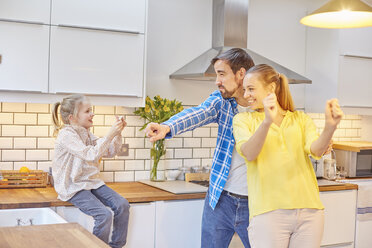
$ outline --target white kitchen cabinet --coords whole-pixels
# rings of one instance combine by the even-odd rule
[[[340,105],[346,114],[372,114],[371,82],[371,59],[365,58],[359,58],[352,55],[345,56],[341,53],[342,42],[340,34],[341,30],[308,28],[307,40],[306,75],[313,81],[311,85],[306,85],[306,102],[305,107],[306,111],[311,112],[324,113],[325,104],[328,99],[334,98],[338,98]],[[368,52],[364,50],[362,55],[366,56]],[[362,36],[358,39],[364,39]]]
[[[150,203],[134,203],[130,204],[130,213],[128,229],[127,244],[124,246],[127,248],[154,248],[155,226],[155,201]],[[56,207],[56,211],[58,214],[69,222],[77,222],[87,230],[91,232],[93,231],[94,221],[92,217],[85,214],[81,212],[78,208],[74,207]]]
[[[338,94],[340,99],[340,105],[347,107],[372,107],[372,89],[371,85],[372,81],[372,56],[370,59],[366,58],[357,57],[349,56],[340,56],[339,63],[339,90]],[[372,47],[372,40],[369,46]]]
[[[325,207],[324,214],[325,214],[324,231],[323,238],[321,244],[322,247],[354,247],[355,227],[356,206],[357,190],[343,190],[339,191],[332,191],[320,192],[320,197],[322,202]]]
[[[155,248],[171,248],[175,247],[180,248],[200,247],[201,243],[201,229],[202,215],[204,204],[204,199],[200,199],[196,200],[165,201],[156,201],[156,207]]]
[[[21,101],[51,103],[61,99],[60,93],[80,93],[89,95],[93,104],[104,105],[119,105],[135,107],[143,105],[145,92],[146,36],[147,10],[147,0],[132,1],[128,0],[119,1],[115,0],[104,1],[98,0],[0,0],[0,35],[1,39],[0,56],[0,91],[8,91],[6,95],[2,95],[0,101],[8,102]]]
[[[1,57],[0,70],[0,90],[13,91],[46,92],[48,92],[48,68],[49,46],[49,25],[32,24],[15,22],[0,21],[0,53]],[[2,8],[0,4],[0,9]]]
[[[50,0],[0,0],[0,20],[14,21],[19,22],[24,22],[42,24],[50,24]],[[1,35],[2,39],[5,36]]]
[[[114,32],[98,30],[79,29],[64,27],[58,27],[52,26],[51,30],[50,61],[50,73],[49,88],[51,93],[79,93],[97,95],[109,95],[130,96],[143,97],[144,66],[144,57],[145,37],[141,34],[133,34],[121,32]]]
[[[368,57],[372,59],[372,27],[367,27],[363,28],[340,29],[340,55],[348,55]]]
[[[138,32],[143,34],[145,32],[146,16],[146,0],[135,0],[137,1],[129,0],[88,0],[53,0],[52,9],[52,17],[51,21],[52,25],[65,25],[73,27],[83,27],[99,29],[117,30],[127,32]]]

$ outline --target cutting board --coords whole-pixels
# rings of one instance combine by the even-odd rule
[[[179,180],[172,181],[156,182],[151,181],[147,180],[142,180],[144,181],[140,181],[141,183],[167,191],[176,194],[200,193],[208,192],[207,191],[208,188],[200,185]]]

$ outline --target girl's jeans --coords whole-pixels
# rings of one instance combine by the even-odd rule
[[[104,185],[96,189],[79,191],[68,201],[77,207],[84,213],[94,218],[95,222],[93,234],[108,244],[113,248],[120,248],[125,245],[127,236],[129,215],[129,205],[128,201],[106,185]],[[114,213],[113,227],[113,231],[110,244],[109,242],[109,238],[112,221],[112,212],[106,208],[106,206],[111,208]]]

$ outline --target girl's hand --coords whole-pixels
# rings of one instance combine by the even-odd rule
[[[124,121],[124,116],[116,116],[116,120],[119,121],[121,121],[123,126],[123,130],[125,128],[127,124],[125,120]]]
[[[124,120],[124,118],[122,117],[117,117],[116,115],[116,122],[114,123],[109,131],[109,136],[114,136],[118,135],[122,132],[124,128],[127,124]]]
[[[341,120],[344,114],[340,107],[337,99],[332,99],[327,101],[325,111],[325,126],[336,128],[339,123]]]
[[[272,93],[267,96],[267,97],[263,99],[263,103],[265,114],[265,118],[264,122],[268,124],[274,123],[273,122],[278,112],[277,102],[277,98],[275,94],[273,93]]]

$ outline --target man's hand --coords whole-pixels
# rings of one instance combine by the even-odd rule
[[[146,128],[145,131],[147,137],[150,137],[150,142],[154,142],[158,140],[164,139],[168,132],[169,134],[170,130],[169,126],[156,123],[149,123]]]

